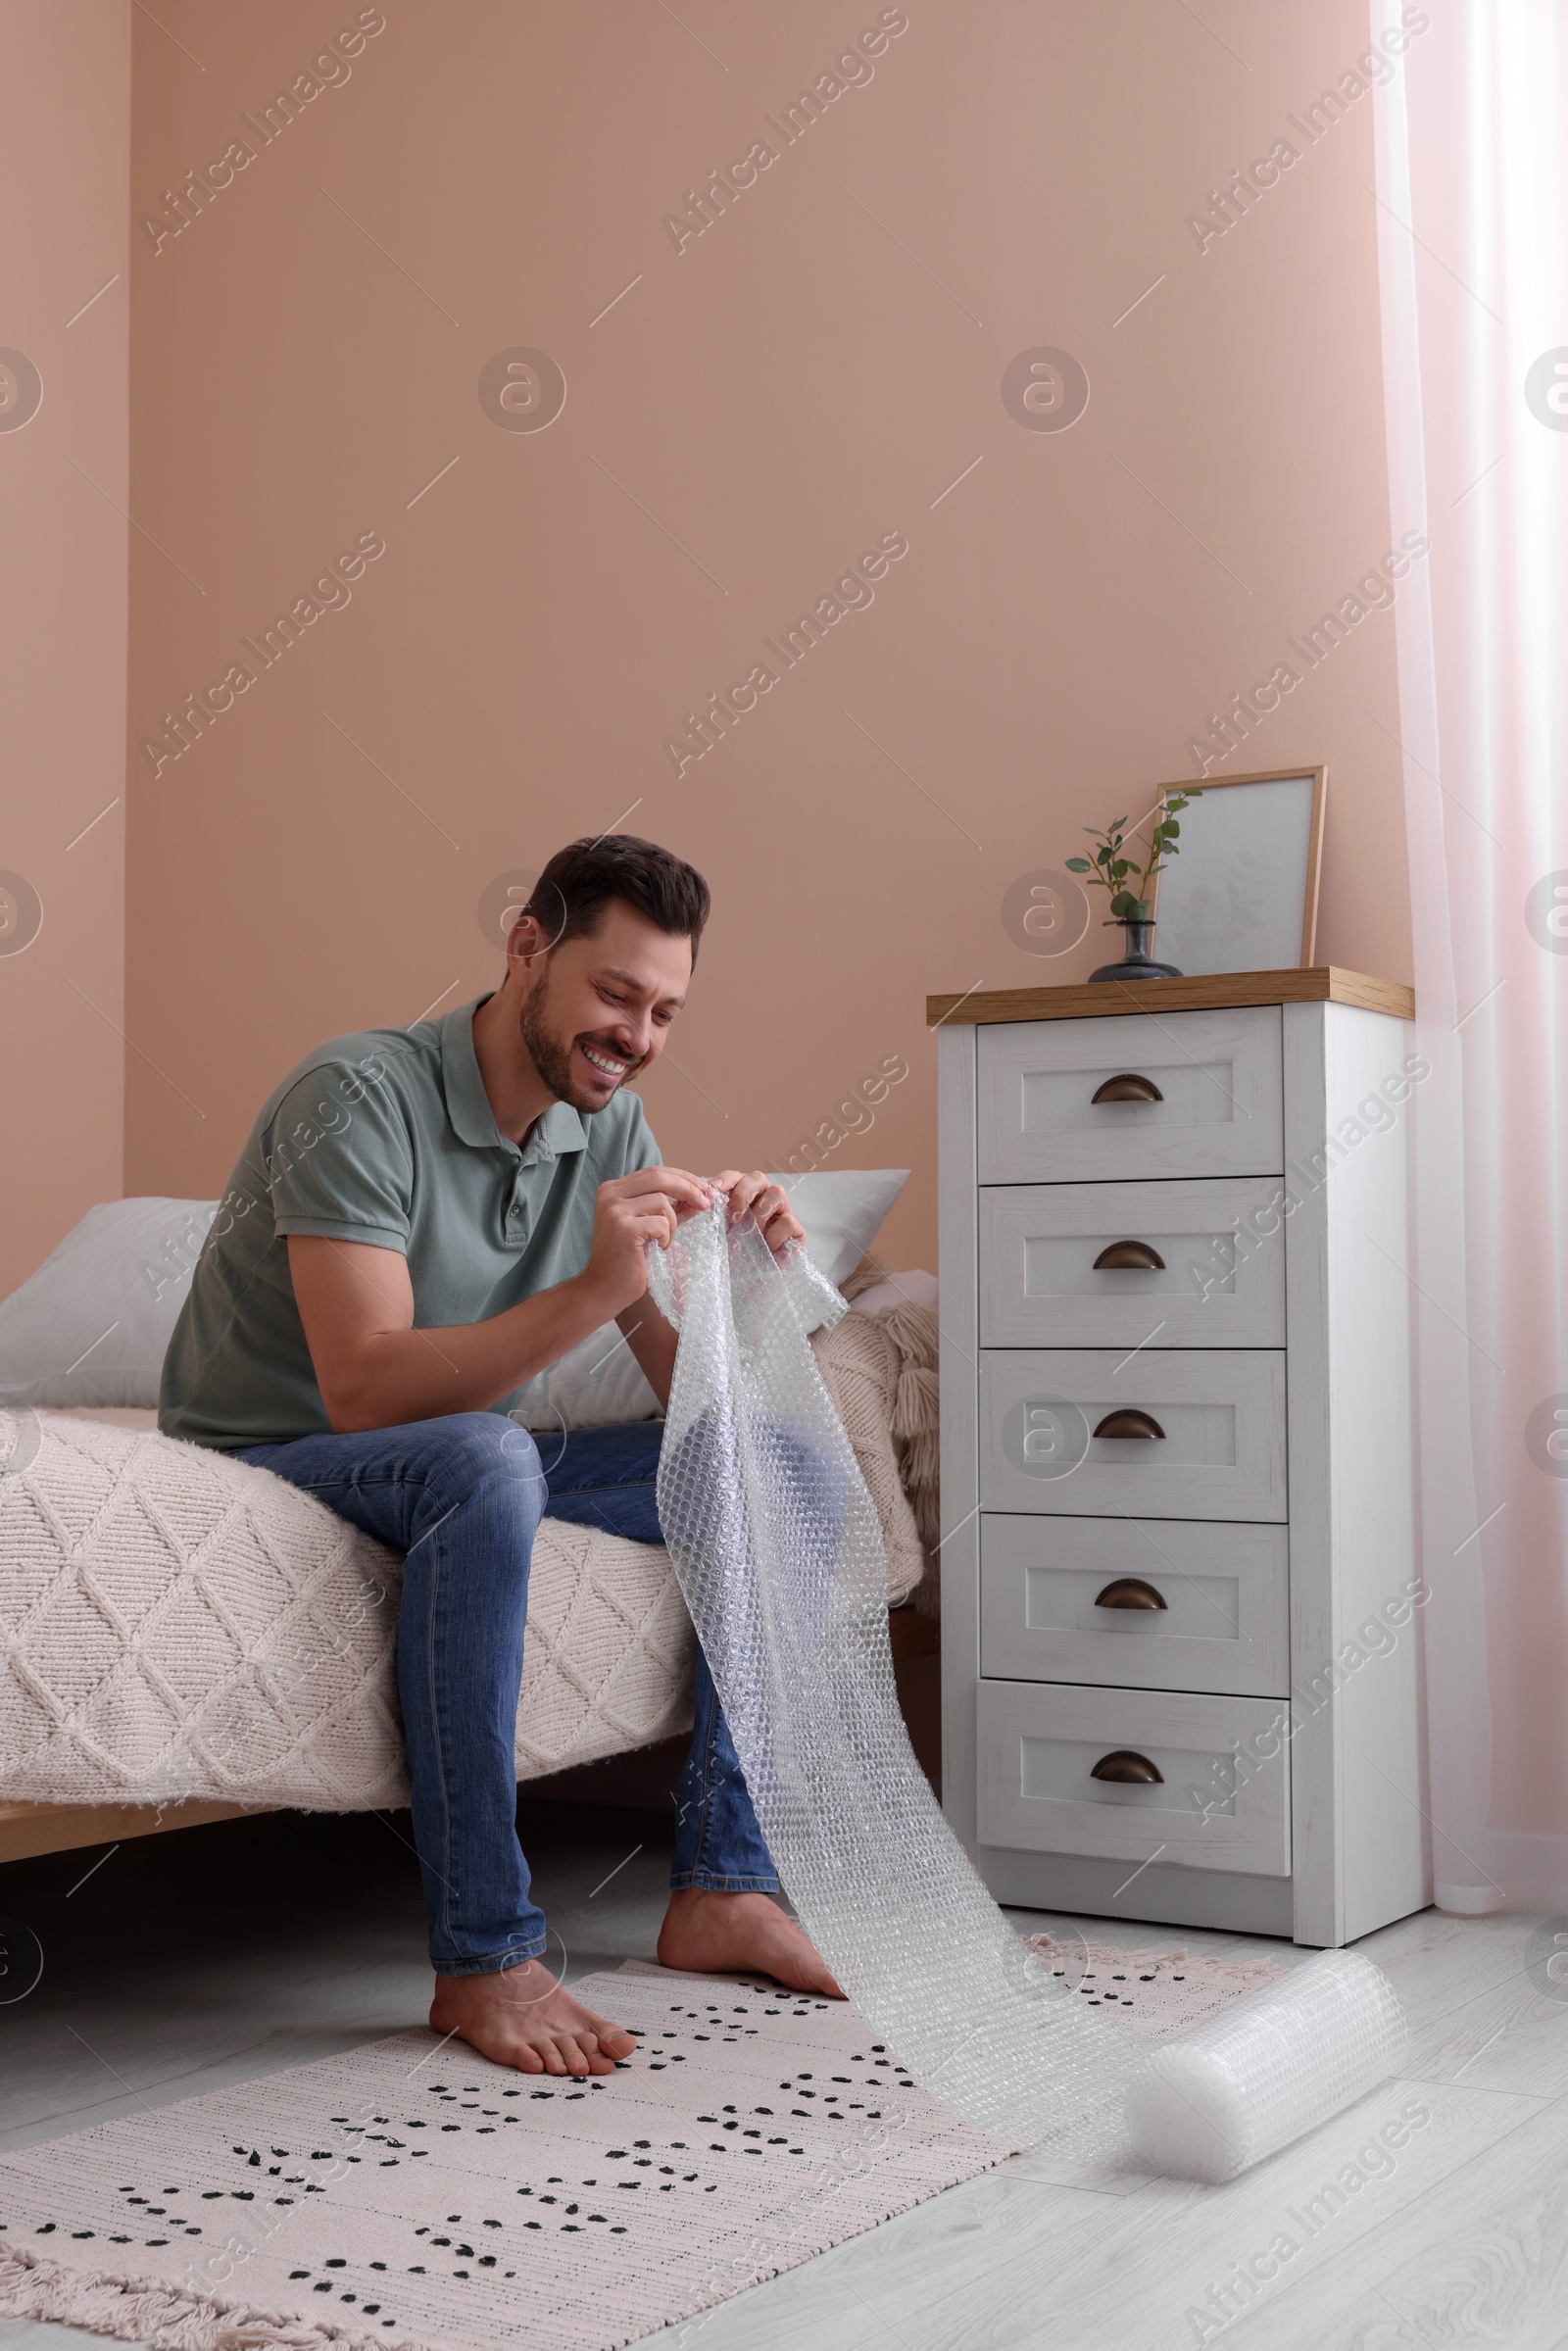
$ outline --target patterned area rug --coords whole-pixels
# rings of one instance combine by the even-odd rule
[[[1236,1962],[1187,1952],[1129,1949],[1045,1934],[1027,1938],[1052,1962],[1053,1971],[1091,2004],[1118,2017],[1152,2037],[1165,2037],[1183,2032],[1248,1993],[1277,1980],[1286,1970],[1269,1959]]]
[[[612,2076],[584,2082],[520,2076],[418,2031],[0,2158],[0,2316],[62,2321],[168,2351],[611,2351],[789,2268],[1004,2160],[1007,2147],[962,2124],[917,2087],[851,2007],[784,1993],[773,1984],[676,1973],[638,1962],[572,1985],[577,1995],[635,2031],[639,2053]]]

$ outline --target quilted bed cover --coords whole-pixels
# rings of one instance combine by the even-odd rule
[[[200,1798],[248,1805],[347,1811],[402,1805],[408,1791],[393,1674],[400,1559],[270,1472],[157,1434],[153,1414],[40,1412],[10,1475],[0,1477],[0,1801],[158,1803]],[[546,1518],[534,1544],[515,1754],[519,1781],[652,1743],[688,1726],[694,1635],[665,1550]],[[922,1558],[888,1434],[892,1371],[870,1318],[845,1317],[860,1327],[817,1352],[887,1529],[891,1599],[918,1580]]]

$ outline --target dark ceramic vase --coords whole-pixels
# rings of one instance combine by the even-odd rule
[[[1149,944],[1154,925],[1148,915],[1124,920],[1126,952],[1121,961],[1097,968],[1090,976],[1093,982],[1135,981],[1183,976],[1178,967],[1152,959],[1149,953]]]

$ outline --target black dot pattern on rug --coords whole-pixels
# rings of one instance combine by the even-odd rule
[[[756,2014],[804,2018],[827,2008],[826,2001],[783,1994],[774,1986],[743,1986],[750,1998],[667,2004],[668,2022],[657,2036],[640,2028],[629,2028],[651,2071],[686,2061],[676,2042],[683,2037],[710,2043],[735,2043],[758,2033],[750,2019]],[[881,2072],[868,2072],[860,2079],[841,2074],[818,2083],[808,2069],[780,2083],[781,2094],[807,2103],[792,2106],[792,2118],[843,2123],[856,2114],[877,2121],[882,2111],[864,2096],[845,2095],[858,2089],[885,2095],[892,2087],[912,2088],[881,2044],[872,2044],[869,2063]],[[492,2136],[498,2122],[515,2122],[517,2116],[486,2098],[579,2101],[606,2086],[602,2078],[525,2089],[514,2085],[501,2089],[475,2083],[430,2082],[427,2096],[449,2110],[474,2119],[470,2122],[448,2121],[436,2127],[455,2133],[469,2129]],[[682,2168],[693,2160],[684,2140],[655,2151],[648,2140],[637,2140],[632,2148],[606,2148],[605,2162],[626,2166],[627,2176],[607,2183],[622,2193],[654,2188],[668,2194],[678,2186],[697,2186],[710,2193],[714,2183],[703,2181],[700,2172]],[[377,2113],[357,2121],[346,2113],[329,2118],[346,2136],[377,2151],[380,2168],[394,2168],[405,2156],[421,2154],[402,2133],[428,2131],[431,2120],[424,2116],[391,2116]],[[707,2154],[758,2154],[762,2144],[804,2154],[789,2143],[789,2133],[766,2128],[779,2119],[771,2106],[760,2105],[746,2118],[731,2104],[719,2115],[701,2118],[729,2135],[710,2142]],[[336,2160],[331,2149],[234,2146],[232,2152],[247,2170],[260,2171],[285,2187],[324,2192],[306,2168]],[[201,2235],[201,2227],[129,2184],[120,2190],[128,2204],[152,2219],[191,2235]],[[581,2228],[576,2209],[529,2184],[516,2192],[558,2209],[557,2226]],[[203,2202],[220,2201],[225,2195],[244,2204],[259,2201],[259,2190],[249,2188],[196,2190]],[[589,2214],[586,2221],[617,2231],[620,2227],[606,2216]],[[276,2191],[269,2201],[287,2208],[297,2199]],[[175,2199],[181,2192],[178,2186],[163,2186],[158,2193]],[[469,2248],[458,2247],[457,2259],[478,2259]],[[168,2235],[144,2238],[147,2245],[167,2245]],[[347,2152],[349,2164],[363,2160],[362,2152]],[[655,2154],[668,2154],[677,2160],[660,2164]],[[582,2182],[589,2188],[600,2184],[595,2177]],[[326,2264],[329,2269],[346,2267],[341,2260]],[[629,2175],[639,2172],[652,2175],[644,2180]]]
[[[786,2110],[790,2119],[844,2125],[856,2118],[879,2122],[888,2110],[885,2103],[899,2091],[913,2091],[913,2080],[885,2054],[885,2044],[872,2044],[873,2051],[858,2075],[837,2074],[828,2079],[806,2069],[779,2082],[780,2094],[790,2102]],[[753,2111],[761,2116],[771,2110],[759,2107]]]
[[[200,2223],[178,2208],[201,2191],[186,2191],[180,2184],[163,2186],[150,2192],[142,2192],[131,2183],[122,2185],[116,2191],[125,2201],[127,2222],[154,2220],[164,2225],[160,2235],[143,2237],[140,2241],[148,2247],[168,2246],[175,2233],[198,2238],[203,2232]],[[114,2233],[109,2242],[131,2243],[137,2241],[133,2235]],[[93,2236],[97,2232],[87,2229],[71,2231],[73,2237],[79,2240]],[[153,2192],[170,2201],[155,2203],[151,2200]],[[53,2230],[55,2224],[49,2223],[45,2229]]]
[[[1131,1987],[1132,1984],[1156,1984],[1159,1978],[1152,1972],[1139,1972],[1135,1979],[1122,1970],[1113,1970],[1102,1976],[1095,1968],[1085,1965],[1075,1981],[1067,1967],[1053,1967],[1052,1972],[1056,1979],[1069,1981],[1073,1989],[1090,2004],[1100,2006],[1112,2005],[1131,2011],[1139,2006],[1138,1995]],[[1172,1971],[1170,1981],[1179,1984],[1186,1982],[1185,1974]]]
[[[97,2209],[75,2212],[132,2264],[139,2248],[170,2250],[172,2263],[200,2286],[207,2266],[220,2284],[265,2252],[280,2302],[325,2340],[430,2328],[432,2311],[472,2316],[449,2340],[479,2339],[493,2308],[482,2288],[553,2276],[625,2276],[626,2248],[600,2269],[585,2248],[597,2236],[661,2242],[667,2224],[710,2231],[756,2199],[770,2156],[786,2159],[776,2179],[808,2185],[825,2159],[838,2164],[863,2121],[867,2140],[916,2086],[885,2045],[854,2039],[866,2026],[818,2033],[812,2022],[845,2014],[840,2004],[741,1981],[707,1982],[636,1986],[643,2023],[627,2029],[636,2046],[620,2070],[662,2072],[710,2056],[704,2112],[668,2085],[643,2099],[612,2077],[528,2079],[483,2064],[451,2082],[428,2082],[419,2064],[400,2080],[374,2076],[380,2106],[333,2081],[342,2112],[290,2116],[283,2109],[240,2108],[228,2127],[255,2130],[255,2139],[204,2157],[192,2185],[133,2177],[109,2200],[125,2225],[111,2231]],[[311,2232],[277,2236],[291,2209],[348,2188],[353,2212],[371,2211],[384,2222],[376,2258],[327,2250],[338,2231],[321,2204]],[[406,2182],[370,2183],[369,2168],[395,2169],[435,2153],[430,2195],[411,2201]],[[66,2205],[53,2220],[22,2219],[43,2246],[94,2237]],[[539,2128],[502,2157],[475,2144],[532,2118]],[[611,2090],[598,2120],[554,2115],[554,2104],[588,2103]],[[770,2032],[774,2038],[731,2068],[726,2055]],[[547,2176],[529,2168],[546,2150],[568,2171]],[[442,2149],[440,2132],[474,2134],[471,2148]],[[750,2189],[739,2179],[760,2156],[765,2170]],[[171,2168],[198,2160],[194,2149],[181,2147]],[[552,2117],[532,2117],[532,2101],[552,2103]],[[810,2059],[791,2070],[786,2050]]]

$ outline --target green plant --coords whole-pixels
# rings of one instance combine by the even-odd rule
[[[1108,921],[1149,921],[1151,908],[1149,891],[1167,861],[1179,853],[1179,813],[1192,801],[1201,796],[1200,788],[1167,794],[1158,805],[1163,813],[1146,838],[1150,853],[1147,862],[1140,868],[1126,853],[1126,816],[1120,816],[1102,829],[1084,828],[1097,845],[1092,862],[1083,857],[1066,859],[1068,870],[1088,875],[1093,886],[1102,886],[1111,894]],[[1133,875],[1136,887],[1127,887],[1127,876]]]

